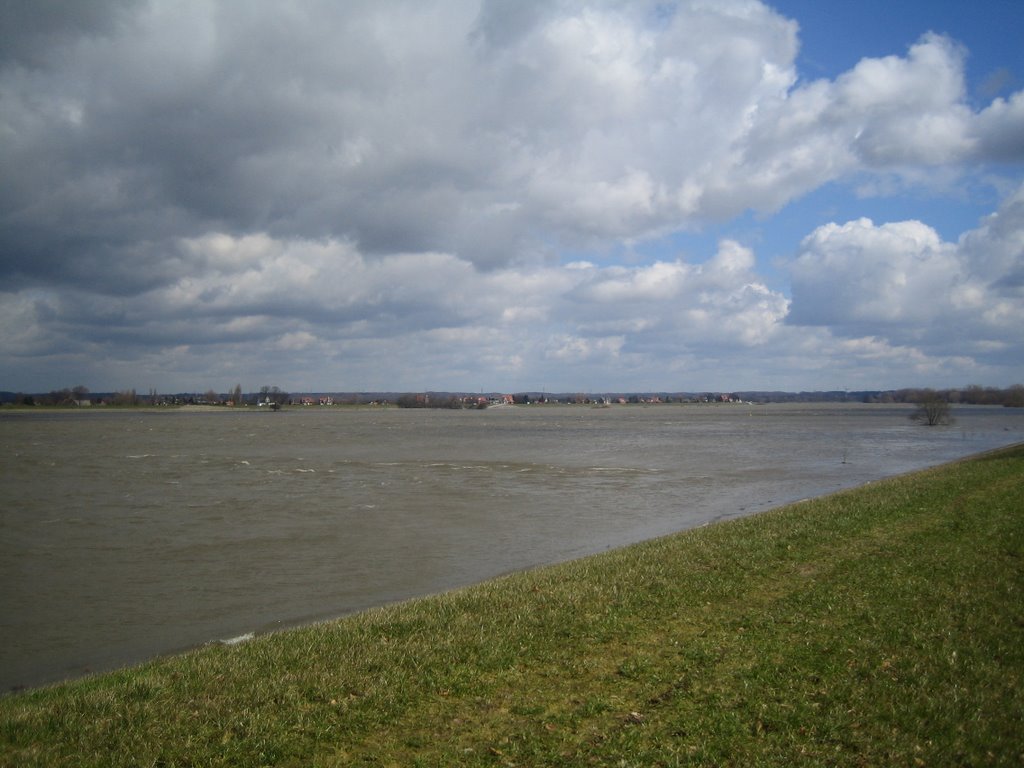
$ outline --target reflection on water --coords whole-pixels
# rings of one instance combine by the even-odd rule
[[[579,556],[1024,440],[1024,412],[999,408],[961,408],[952,427],[924,428],[908,422],[909,407],[850,405],[522,407],[472,411],[313,409],[283,411],[6,413],[0,420],[0,690],[80,675],[207,642],[343,614],[383,603],[482,580],[501,573]]]

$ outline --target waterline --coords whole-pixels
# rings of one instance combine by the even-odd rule
[[[0,685],[5,689],[81,675],[210,642],[351,613],[365,608],[484,580],[494,575],[568,559],[713,521],[740,515],[1024,440],[1024,413],[1009,409],[958,409],[955,427],[928,429],[907,422],[908,407],[846,406],[515,408],[462,412],[340,409],[270,413],[72,413],[0,417],[2,538],[0,542]]]

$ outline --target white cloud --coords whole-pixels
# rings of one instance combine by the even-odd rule
[[[729,377],[751,368],[772,381],[829,378],[830,386],[876,386],[869,377],[886,377],[894,368],[924,378],[986,369],[1021,357],[1019,330],[1024,319],[1024,194],[1019,192],[956,243],[944,242],[930,226],[914,221],[875,224],[867,219],[821,226],[807,236],[791,265],[792,301],[762,281],[753,249],[725,239],[704,263],[675,260],[631,267],[587,263],[483,270],[450,253],[368,256],[346,241],[279,240],[264,234],[239,236],[216,232],[179,242],[173,251],[182,262],[204,266],[174,283],[116,302],[78,290],[41,294],[34,290],[10,294],[0,303],[8,327],[22,329],[0,340],[3,359],[32,359],[44,353],[68,358],[87,350],[97,368],[127,371],[132,358],[158,378],[180,361],[186,370],[210,368],[232,378],[275,369],[286,388],[316,386],[295,376],[311,369],[342,378],[353,388],[481,387],[486,376],[537,388],[536,378],[571,390],[598,380],[629,389],[629,381],[665,377],[715,376]]]
[[[917,221],[890,223],[876,227],[868,218],[842,224],[829,224],[818,228],[802,242],[800,254],[792,265],[794,302],[791,321],[799,324],[844,327],[848,324],[870,331],[875,329],[930,321],[944,309],[936,304],[935,297],[944,295],[963,277],[952,246],[943,243],[933,229]]]
[[[102,354],[138,354],[160,368],[187,354],[231,370],[244,368],[246,357],[265,367],[272,351],[278,369],[291,376],[317,362],[343,370],[353,351],[358,355],[357,369],[409,365],[411,380],[386,386],[410,386],[427,379],[442,384],[445,375],[476,379],[482,364],[495,373],[524,377],[553,361],[567,367],[558,376],[568,380],[598,377],[582,371],[644,368],[692,355],[696,347],[755,346],[771,338],[785,316],[787,301],[756,280],[752,252],[725,240],[716,255],[700,266],[680,261],[631,268],[583,266],[520,267],[483,271],[450,254],[409,254],[370,259],[346,242],[281,241],[264,235],[233,236],[213,233],[179,243],[176,252],[208,269],[112,305],[104,298],[80,291],[63,291],[51,304],[48,319],[25,316],[32,306],[27,293],[3,306],[21,308],[15,322],[54,337],[57,349],[76,350],[85,339]],[[18,335],[0,341],[0,355],[31,355],[34,347]]]
[[[1019,359],[1024,345],[1019,329],[1024,326],[1024,197],[1020,190],[976,229],[964,234],[957,243],[944,242],[933,228],[915,220],[877,225],[866,219],[819,227],[803,241],[798,257],[791,264],[793,301],[789,324],[828,327],[837,337],[872,340],[948,358],[971,358],[990,362]]]
[[[981,145],[986,150],[986,159],[1013,161],[1019,162],[1024,153],[1024,92],[1018,91],[1007,100],[999,98],[977,116],[974,129]]]
[[[625,340],[623,336],[593,337],[588,338],[576,336],[561,335],[550,339],[548,356],[560,362],[567,363],[578,363],[596,358],[603,364],[614,363],[621,351]]]
[[[1001,297],[1021,298],[1024,290],[1024,185],[1005,201],[998,211],[986,217],[978,228],[964,234],[959,243],[960,250],[964,255],[970,275],[994,291]]]
[[[551,237],[582,245],[606,238],[638,239],[734,215],[749,207],[770,211],[830,180],[860,170],[957,163],[970,156],[1009,159],[1023,156],[1021,94],[974,114],[964,101],[963,51],[948,39],[928,34],[905,55],[865,60],[833,82],[796,82],[797,25],[758,3],[681,4],[667,17],[655,17],[646,4],[556,5],[513,12],[515,33],[497,34],[493,8],[472,2],[320,5],[169,3],[157,0],[135,8],[101,37],[70,38],[38,68],[9,65],[0,71],[5,111],[2,161],[9,189],[2,202],[12,221],[4,250],[16,271],[36,272],[30,241],[52,246],[61,237],[78,249],[97,236],[110,247],[219,230],[352,240],[366,253],[443,250],[489,267],[537,255]],[[55,207],[62,211],[61,226],[52,232]]]
[[[1013,93],[977,111],[965,100],[965,51],[951,39],[927,33],[905,52],[863,60],[833,80],[801,81],[797,74],[798,25],[759,2],[632,3],[328,2],[152,2],[97,4],[59,20],[18,19],[19,40],[0,46],[0,274],[0,317],[11,330],[0,343],[5,370],[51,355],[85,356],[92,370],[131,370],[132,360],[163,377],[222,363],[233,372],[275,370],[317,387],[357,369],[382,387],[462,376],[475,389],[482,367],[531,379],[556,360],[562,380],[629,381],[670,373],[741,370],[740,358],[809,371],[842,354],[867,358],[878,346],[917,368],[929,361],[1021,359],[1012,328],[1021,318],[1022,193],[958,242],[944,242],[927,221],[829,223],[809,234],[792,264],[792,302],[766,279],[751,247],[725,237],[705,261],[661,253],[649,263],[614,264],[610,255],[655,238],[728,220],[750,209],[768,213],[832,181],[886,196],[912,185],[986,183],[993,164],[1024,160],[1024,92]]]

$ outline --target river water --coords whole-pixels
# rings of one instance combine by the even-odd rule
[[[564,560],[855,485],[1024,440],[1024,410],[962,406],[954,426],[927,428],[909,422],[909,405],[792,405],[516,406],[476,411],[310,408],[271,413],[247,409],[210,411],[10,411],[0,415],[0,692],[77,676],[204,644],[350,613],[368,607],[480,581],[502,573]]]

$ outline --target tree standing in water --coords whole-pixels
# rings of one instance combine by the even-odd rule
[[[933,390],[923,390],[917,401],[917,409],[908,417],[912,420],[928,426],[945,425],[952,424],[954,420],[951,414],[951,407],[948,401]]]

